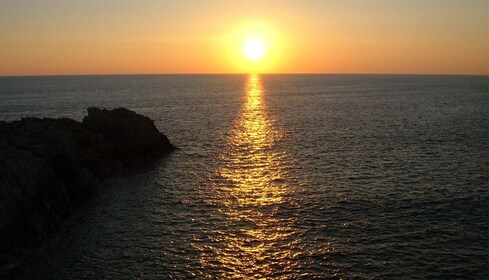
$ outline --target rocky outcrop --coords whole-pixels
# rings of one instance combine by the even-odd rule
[[[61,221],[68,216],[73,206],[87,199],[104,179],[115,175],[126,169],[137,167],[154,161],[175,148],[164,135],[159,132],[151,119],[123,108],[111,110],[88,108],[88,116],[81,122],[68,119],[28,118],[8,123],[0,121],[0,265],[3,266],[14,262],[35,246],[43,242],[57,231]]]
[[[135,113],[129,110],[122,108],[111,110],[106,110],[95,108],[88,108],[88,115],[83,120],[83,126],[89,130],[105,137],[110,143],[115,150],[117,157],[134,164],[139,164],[148,160],[153,160],[160,157],[165,151],[174,149],[172,145],[166,136],[158,132],[153,121],[149,118]]]

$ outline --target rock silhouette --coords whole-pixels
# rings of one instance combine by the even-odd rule
[[[129,169],[138,167],[154,161],[175,149],[166,136],[159,132],[151,119],[124,108],[110,110],[94,108],[88,108],[88,114],[81,123],[67,118],[55,119],[25,118],[19,121],[8,122],[0,122],[0,265],[5,266],[13,263],[54,234],[57,230],[62,220],[68,217],[72,208],[89,197],[103,180]]]

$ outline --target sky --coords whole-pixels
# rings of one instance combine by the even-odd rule
[[[31,75],[126,74],[189,73],[362,73],[423,74],[489,74],[489,0],[412,0],[408,1],[382,0],[354,0],[330,1],[326,0],[276,1],[216,0],[212,1],[100,0],[0,0],[0,76]],[[243,45],[253,38],[261,40],[266,47],[263,58],[251,62],[243,53]]]

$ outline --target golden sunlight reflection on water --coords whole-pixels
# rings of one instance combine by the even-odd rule
[[[252,279],[267,278],[292,278],[299,267],[297,246],[299,233],[297,229],[291,226],[295,219],[293,214],[282,215],[279,210],[290,207],[285,197],[290,192],[284,168],[286,154],[280,153],[274,150],[274,144],[280,136],[280,132],[275,130],[272,122],[267,116],[266,106],[263,100],[264,90],[259,76],[251,75],[244,88],[244,105],[235,126],[230,133],[225,150],[221,156],[222,164],[217,171],[216,179],[212,183],[212,197],[207,201],[219,209],[220,220],[223,224],[219,229],[209,233],[212,242],[205,248],[201,248],[201,264],[204,271],[208,268],[213,271],[219,271],[220,276],[224,278]]]

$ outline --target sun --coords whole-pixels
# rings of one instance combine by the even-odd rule
[[[243,47],[244,54],[247,59],[251,61],[255,61],[260,60],[265,56],[266,50],[266,45],[264,41],[260,39],[254,38],[255,39],[250,39],[245,41]]]

